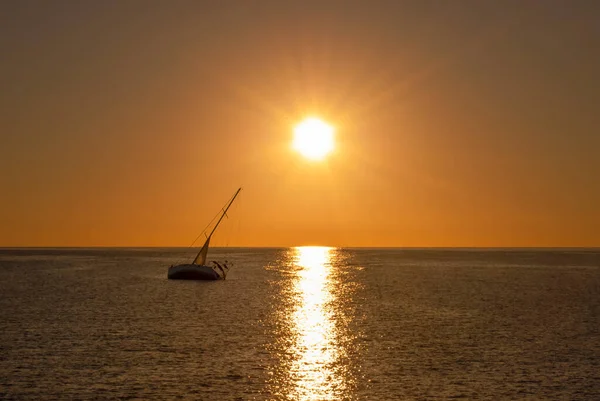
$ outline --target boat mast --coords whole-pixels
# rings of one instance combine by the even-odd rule
[[[242,188],[240,187],[235,193],[232,199],[231,200],[227,205],[218,221],[215,226],[211,232],[207,237],[208,238],[210,238],[222,220],[226,213],[230,207],[241,190]]]
[[[221,216],[210,233],[206,238],[206,240],[204,244],[196,256],[192,264],[204,264],[208,250],[208,245],[211,237],[222,220],[231,205],[241,190],[241,186],[236,192],[225,208]]]

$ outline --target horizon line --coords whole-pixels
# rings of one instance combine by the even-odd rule
[[[475,250],[479,249],[484,250],[499,250],[522,249],[553,249],[557,250],[584,249],[595,249],[600,250],[600,245],[592,246],[408,246],[345,246],[311,245],[278,246],[211,246],[212,249],[280,249],[306,247],[341,248],[342,249],[381,249],[426,250],[430,249],[435,250],[463,250],[470,249]],[[21,249],[183,249],[197,249],[202,246],[0,246],[0,250]]]

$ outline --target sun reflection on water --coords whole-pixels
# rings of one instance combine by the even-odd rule
[[[334,399],[343,386],[343,382],[335,370],[335,366],[338,355],[338,351],[335,338],[335,323],[331,303],[334,299],[331,286],[331,265],[334,249],[325,247],[300,247],[294,249],[295,264],[298,268],[295,286],[297,296],[296,309],[293,315],[293,322],[297,336],[295,348],[296,359],[292,368],[295,384],[294,399],[304,400],[323,399],[321,400]]]

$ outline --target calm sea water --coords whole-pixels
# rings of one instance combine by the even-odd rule
[[[167,281],[167,266],[191,259],[194,251],[166,249],[88,249],[0,250],[0,399],[85,399],[316,400],[527,399],[600,400],[600,251],[355,250],[351,249],[298,248],[294,249],[247,249],[211,250],[211,259],[235,261],[226,282]]]

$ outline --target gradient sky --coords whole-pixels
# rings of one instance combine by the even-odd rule
[[[214,245],[269,246],[320,245],[347,246],[600,246],[600,1],[441,1],[257,1],[23,1],[0,2],[0,246],[188,246],[239,185],[245,187],[226,224],[214,239]],[[290,149],[293,125],[307,115],[318,115],[336,127],[337,149],[324,163],[309,162]]]

